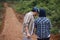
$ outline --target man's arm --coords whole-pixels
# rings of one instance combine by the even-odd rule
[[[27,34],[27,36],[30,36],[28,28],[28,26],[26,26],[26,30],[25,30]]]
[[[30,19],[30,15],[26,15],[24,18],[25,30],[25,31],[27,34],[27,36],[30,36],[28,27],[29,25]]]

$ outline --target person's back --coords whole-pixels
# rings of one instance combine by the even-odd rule
[[[50,29],[51,25],[50,21],[46,16],[45,12],[42,8],[40,11],[39,17],[35,20],[35,23],[36,33],[38,37],[37,36],[38,39],[36,40],[43,40],[48,39],[49,40],[50,34]]]
[[[47,38],[48,36],[49,34],[50,36],[50,22],[48,18],[44,17],[40,17],[36,19],[36,21],[35,25],[37,29],[37,32],[36,32],[39,37],[42,38]]]

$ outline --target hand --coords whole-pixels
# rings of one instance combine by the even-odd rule
[[[31,36],[28,32],[27,37],[29,40],[31,37]]]

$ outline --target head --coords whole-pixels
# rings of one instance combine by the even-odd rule
[[[8,7],[8,3],[6,2],[4,3],[3,4],[3,5],[5,8]]]
[[[46,10],[42,8],[39,10],[39,17],[46,17]]]
[[[34,16],[38,15],[38,8],[36,7],[35,6],[32,10]]]

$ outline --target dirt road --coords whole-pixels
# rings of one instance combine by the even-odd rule
[[[12,8],[8,7],[9,8],[6,8],[5,18],[4,23],[4,28],[2,33],[0,37],[1,37],[0,40],[22,40],[22,35],[21,37],[22,33],[22,25],[18,20]]]
[[[15,14],[15,13],[12,8],[8,7],[7,9],[6,7],[5,17],[4,24],[4,28],[1,34],[0,35],[0,40],[22,40],[22,35],[23,37],[22,32],[22,23],[19,22]],[[36,38],[32,39],[35,40],[35,39]]]

